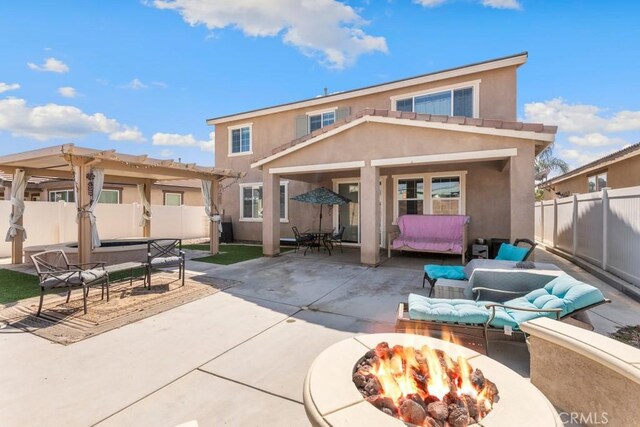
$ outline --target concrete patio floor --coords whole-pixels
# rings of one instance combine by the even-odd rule
[[[0,404],[0,426],[89,426],[174,426],[194,420],[198,426],[228,425],[257,426],[308,426],[302,403],[302,381],[311,362],[326,347],[355,334],[393,331],[397,303],[405,300],[409,292],[428,293],[422,289],[422,265],[428,262],[457,263],[459,258],[396,256],[375,269],[359,266],[359,251],[345,248],[345,254],[287,254],[274,259],[263,258],[224,267],[190,260],[187,267],[194,273],[238,281],[237,285],[218,293],[126,326],[68,346],[54,344],[37,336],[7,327],[0,329],[0,383],[4,392]],[[597,332],[607,334],[620,325],[640,324],[640,304],[563,259],[538,249],[535,259],[556,264],[575,277],[600,288],[613,303],[592,309],[591,318]],[[492,357],[528,377],[528,353],[524,343],[492,343]]]

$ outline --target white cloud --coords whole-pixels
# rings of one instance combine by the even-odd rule
[[[136,78],[135,77],[132,81],[125,85],[125,87],[131,89],[136,90],[148,88],[148,85],[143,83],[140,79]]]
[[[511,9],[518,10],[523,9],[518,0],[482,0],[482,5],[488,7],[499,9]]]
[[[154,86],[161,88],[166,88],[169,86],[165,83],[160,81],[153,81],[151,84]]]
[[[38,65],[31,62],[27,64],[29,68],[36,71],[49,72],[62,73],[66,73],[70,71],[70,68],[63,62],[55,58],[51,57],[46,59],[42,65]]]
[[[76,89],[72,87],[66,86],[65,87],[61,87],[58,89],[58,93],[64,97],[71,98],[75,98],[77,95]]]
[[[13,84],[9,84],[2,82],[0,82],[0,93],[7,92],[7,91],[16,90],[20,88],[21,87],[20,84],[15,83]]]
[[[153,5],[159,9],[175,10],[183,17],[184,21],[193,26],[203,24],[210,30],[232,27],[241,30],[246,36],[257,37],[272,37],[281,36],[285,43],[295,46],[305,55],[319,58],[320,62],[329,67],[341,69],[354,63],[361,54],[372,52],[387,52],[386,38],[368,35],[361,29],[367,23],[352,7],[335,0],[308,1],[288,0],[246,0],[224,1],[192,0],[154,0]]]
[[[509,9],[518,10],[523,9],[518,0],[480,0],[479,3],[481,3],[483,6],[498,9]],[[436,7],[441,5],[450,0],[414,0],[414,4],[415,3],[419,4],[425,7]]]
[[[597,132],[615,132],[640,130],[640,111],[621,111],[611,114],[604,114],[605,110],[597,106],[586,104],[569,104],[559,97],[551,100],[525,104],[525,120],[532,122],[540,122],[550,125],[557,125],[560,132],[588,133]]]
[[[163,158],[171,158],[174,154],[174,152],[172,150],[168,149],[165,148],[160,151],[160,156]]]
[[[609,137],[600,133],[590,133],[585,135],[579,136],[573,135],[568,137],[568,141],[576,145],[588,147],[597,147],[613,145],[622,145],[627,144],[625,140],[621,138]]]
[[[607,151],[593,152],[589,152],[584,150],[572,149],[559,149],[558,153],[560,157],[574,167],[578,167],[596,160],[609,154],[618,150],[616,149]]]
[[[191,134],[187,134],[155,133],[152,138],[152,144],[158,146],[168,146],[191,147],[199,147],[202,151],[209,152],[214,152],[215,144],[215,132],[210,132],[208,141],[198,140]]]
[[[133,127],[123,126],[123,129],[119,131],[111,133],[109,136],[109,140],[120,141],[129,141],[142,142],[146,140],[141,131],[137,127]]]
[[[55,138],[78,138],[94,133],[104,133],[117,140],[131,140],[133,133],[125,133],[132,128],[120,124],[117,120],[109,118],[101,113],[87,114],[76,107],[53,104],[48,104],[34,107],[28,106],[24,99],[14,98],[0,99],[0,131],[6,131],[15,136],[22,136],[44,141]]]

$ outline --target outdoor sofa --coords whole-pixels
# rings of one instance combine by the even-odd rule
[[[400,232],[390,232],[388,236],[388,256],[390,259],[392,250],[437,253],[456,254],[460,255],[464,264],[467,245],[466,241],[467,229],[470,217],[463,215],[403,215],[398,217],[397,224]]]
[[[445,299],[431,298],[415,294],[409,294],[408,303],[399,303],[396,332],[428,333],[438,330],[448,330],[452,333],[483,338],[485,349],[488,353],[489,342],[488,337],[490,332],[503,333],[507,335],[516,334],[525,335],[520,329],[521,323],[540,317],[549,317],[561,320],[569,318],[597,306],[611,301],[605,298],[601,291],[597,288],[579,281],[571,276],[564,274],[554,278],[541,288],[529,292],[522,296],[514,297],[523,292],[491,289],[487,289],[494,293],[501,293],[513,297],[503,302],[459,299]],[[480,291],[483,289],[474,288],[473,291]]]

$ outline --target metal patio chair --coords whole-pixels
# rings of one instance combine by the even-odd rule
[[[340,246],[341,253],[343,253],[342,244],[343,235],[345,231],[346,226],[340,226],[337,233],[333,234],[334,235],[329,236],[327,240],[333,249],[334,243]]]
[[[92,262],[80,264],[70,264],[67,257],[63,250],[50,250],[30,255],[39,277],[41,293],[38,310],[36,316],[40,316],[45,292],[54,291],[67,290],[67,297],[66,302],[69,302],[72,289],[82,288],[83,292],[83,300],[84,314],[87,314],[87,299],[90,286],[94,285],[101,284],[102,294],[103,300],[106,288],[107,303],[109,300],[109,276],[104,267],[105,262]]]
[[[151,272],[153,268],[157,268],[178,267],[178,279],[182,281],[182,287],[185,283],[185,253],[182,249],[182,239],[150,239],[148,243],[147,260],[145,264],[146,270],[146,276],[145,283],[150,290],[151,286]]]
[[[314,236],[310,235],[304,235],[299,232],[296,226],[293,226],[292,229],[294,234],[296,245],[295,253],[299,249],[303,247],[305,248],[303,255],[306,256],[307,250],[312,249],[317,245],[316,241]]]

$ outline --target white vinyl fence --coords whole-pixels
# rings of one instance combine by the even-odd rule
[[[76,204],[61,202],[39,202],[25,201],[24,225],[27,233],[27,239],[24,243],[24,247],[77,241]],[[151,237],[166,237],[190,239],[209,237],[209,221],[202,206],[174,206],[152,205]],[[134,203],[132,204],[99,204],[96,209],[97,225],[101,240],[142,236],[142,228],[139,224],[142,210],[141,205]],[[9,225],[9,217],[11,206],[9,201],[0,201],[0,257],[11,256],[11,243],[3,241]]]
[[[569,197],[535,203],[535,239],[547,245],[561,250],[595,265],[631,283],[640,286],[640,186],[613,190],[605,189],[600,192],[576,195]]]

